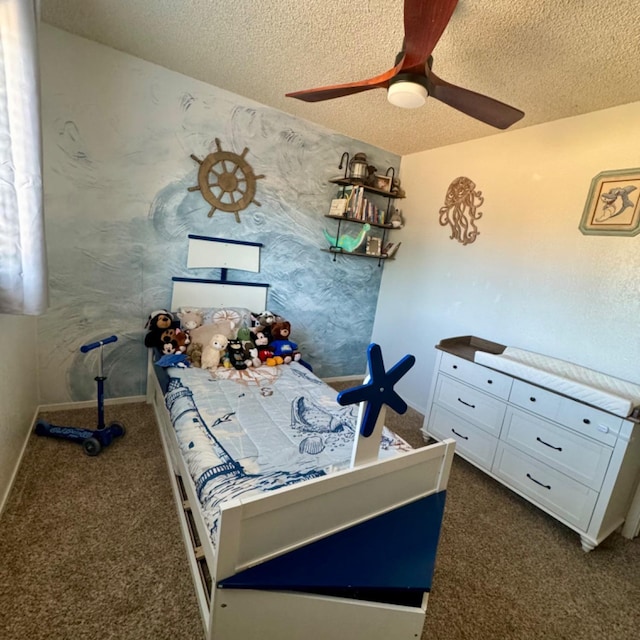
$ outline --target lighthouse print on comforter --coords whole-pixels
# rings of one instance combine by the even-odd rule
[[[219,370],[213,378],[209,371],[196,368],[169,368],[169,382],[165,399],[183,456],[195,486],[214,545],[220,502],[244,495],[253,495],[331,473],[348,467],[355,436],[357,405],[338,406],[335,391],[298,363],[244,370]],[[381,444],[381,458],[412,449],[406,442],[385,428]]]

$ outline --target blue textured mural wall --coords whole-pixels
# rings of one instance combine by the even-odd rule
[[[228,278],[270,283],[268,309],[285,316],[292,323],[292,338],[320,377],[363,374],[382,270],[374,260],[332,256],[320,250],[327,247],[322,228],[335,232],[332,221],[324,217],[337,188],[327,180],[339,174],[338,165],[342,152],[364,151],[377,167],[399,166],[399,157],[205,84],[44,25],[41,44],[46,225],[51,289],[51,310],[38,321],[38,345],[41,380],[40,396],[43,403],[90,399],[94,395],[97,351],[81,355],[78,346],[114,333],[120,340],[104,349],[107,398],[144,394],[147,354],[142,342],[146,317],[152,309],[169,306],[171,275],[195,275],[186,269],[187,237],[189,233],[263,243],[260,274],[229,271]],[[189,156],[203,157],[216,150],[216,137],[224,150],[243,153],[256,174],[266,176],[257,182],[256,201],[240,213],[240,225],[232,214],[219,211],[208,217],[210,206],[198,191],[187,191],[197,183],[197,164]],[[197,277],[219,277],[219,270],[197,270]]]

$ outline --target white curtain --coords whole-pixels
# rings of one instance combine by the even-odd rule
[[[37,49],[38,0],[0,0],[0,313],[34,315],[44,313],[48,302],[47,275],[43,212],[42,175],[42,156]]]

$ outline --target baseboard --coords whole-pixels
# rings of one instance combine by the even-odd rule
[[[34,431],[38,416],[41,411],[48,411],[53,412],[74,409],[90,408],[97,407],[97,400],[84,401],[42,405],[37,406],[29,429],[26,434],[20,453],[16,461],[13,472],[6,488],[3,494],[0,498],[0,516],[2,515],[8,498],[15,483],[16,477],[23,458],[31,435]],[[117,398],[111,398],[104,401],[104,406],[135,403],[147,403],[147,397],[142,395]]]
[[[92,400],[90,401],[85,401],[69,402],[53,404],[40,405],[37,407],[36,414],[41,411],[49,411],[53,412],[58,411],[78,409],[97,407],[97,400]],[[139,396],[131,396],[127,397],[104,399],[104,406],[137,403],[146,403],[147,399],[146,395],[141,395]]]
[[[12,489],[15,483],[20,466],[26,450],[30,435],[33,433],[37,419],[38,410],[37,408],[32,419],[30,427],[26,434],[20,453],[15,463],[13,472],[5,490],[5,491],[0,500],[0,517],[1,517]]]
[[[362,383],[364,375],[358,376],[345,376],[329,377],[321,379],[328,384],[335,382],[342,382],[353,381],[358,383]]]

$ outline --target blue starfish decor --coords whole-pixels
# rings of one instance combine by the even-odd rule
[[[415,364],[415,358],[412,354],[405,356],[388,371],[385,371],[380,345],[373,343],[369,345],[367,353],[369,373],[369,380],[363,385],[342,391],[337,395],[337,400],[340,405],[345,405],[366,402],[366,406],[360,428],[360,434],[365,437],[369,437],[372,433],[383,405],[387,405],[399,414],[404,414],[407,409],[407,404],[397,393],[393,387],[409,370]]]

